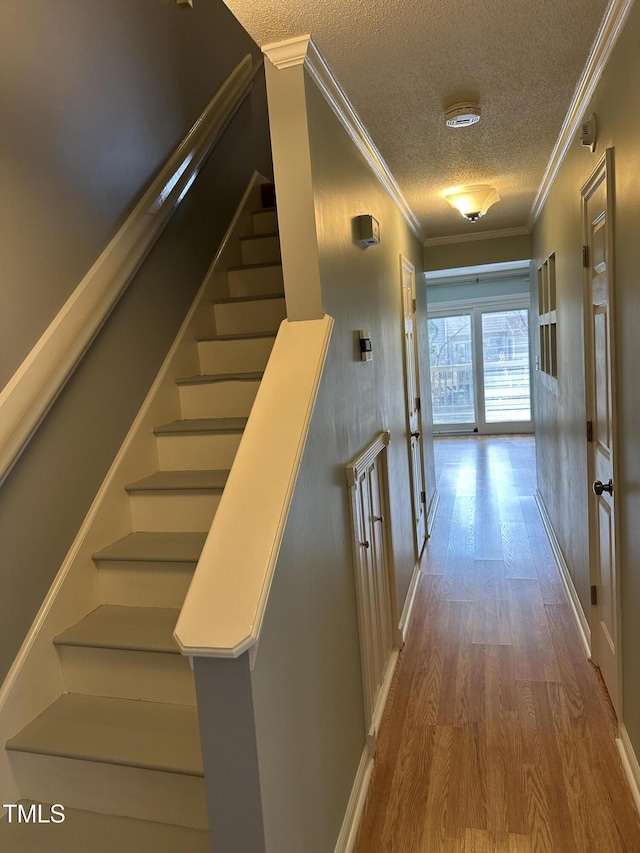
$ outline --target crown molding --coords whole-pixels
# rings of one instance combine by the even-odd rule
[[[630,13],[634,0],[611,0],[585,67],[578,84],[541,183],[532,206],[529,222],[530,230],[539,217],[561,165],[573,140],[617,41]]]
[[[287,68],[303,64],[306,59],[311,38],[309,34],[306,34],[293,38],[271,43],[263,46],[262,51],[273,65],[279,69]]]
[[[370,137],[365,127],[330,68],[310,36],[305,35],[287,40],[266,45],[262,49],[269,60],[279,69],[287,68],[303,64],[318,88],[379,181],[385,188],[400,211],[415,236],[422,242],[423,236],[421,225],[400,189],[386,163]]]
[[[426,238],[423,242],[425,247],[432,247],[467,242],[475,242],[481,240],[495,239],[507,237],[528,235],[531,232],[527,226],[520,226],[518,227],[481,232],[474,234],[471,233],[467,234],[451,235],[442,237]]]

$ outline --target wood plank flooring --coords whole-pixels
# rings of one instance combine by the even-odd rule
[[[534,500],[535,480],[535,440],[526,437],[440,438],[435,444],[441,501],[433,533],[426,546],[413,621],[397,667],[379,737],[372,782],[356,846],[357,853],[639,853],[640,824],[615,745],[616,718],[597,669],[586,660]]]

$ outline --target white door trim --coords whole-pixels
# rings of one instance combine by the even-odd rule
[[[612,477],[614,486],[620,482],[616,449],[617,443],[615,337],[615,283],[613,213],[614,185],[614,173],[613,148],[608,148],[581,190],[581,206],[583,245],[588,245],[587,200],[604,178],[606,185],[606,217],[608,302],[610,353],[611,438],[613,465]],[[622,565],[620,557],[619,536],[614,526],[613,557],[616,566],[614,586],[616,619],[615,634],[617,685],[607,685],[619,722],[622,723],[622,670],[620,570]],[[587,421],[593,421],[595,406],[592,367],[589,355],[593,346],[590,317],[590,265],[583,267],[583,312],[584,324],[585,396]],[[592,484],[595,478],[594,461],[594,443],[587,443],[587,450],[589,550],[590,583],[597,586],[599,581],[597,509],[592,491]],[[599,633],[597,629],[598,609],[591,605],[589,617],[592,640],[592,653],[594,664],[598,665],[598,653]],[[616,493],[616,503],[620,499]]]

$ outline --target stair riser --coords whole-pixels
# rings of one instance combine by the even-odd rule
[[[68,692],[128,699],[136,699],[194,706],[196,702],[194,682],[188,659],[178,654],[70,646],[57,646],[63,668],[65,686]]]
[[[170,532],[208,531],[220,501],[221,493],[185,494],[167,492],[135,493],[131,495],[132,522],[134,531]]]
[[[182,415],[184,419],[205,418],[247,417],[249,414],[260,384],[259,380],[228,380],[230,381],[214,382],[180,386],[179,391]]]
[[[239,270],[232,270],[228,271],[229,292],[231,297],[255,296],[283,292],[283,278],[281,266],[263,266],[265,267],[250,268]]]
[[[194,573],[196,564],[173,563],[148,563],[117,561],[100,561],[99,566],[100,603],[131,606],[168,607],[181,608]]]
[[[208,828],[204,779],[200,777],[75,759],[11,751],[10,762],[20,790],[29,798],[37,802],[61,803],[68,807],[118,814],[130,817],[202,829]]]
[[[260,237],[257,239],[246,239],[241,241],[241,250],[242,264],[248,265],[252,264],[271,263],[278,263],[280,260],[280,247],[278,235]]]
[[[239,334],[277,330],[280,324],[286,317],[285,299],[270,299],[249,302],[229,303],[221,303],[214,305],[214,315],[217,334],[222,335]]]
[[[205,374],[222,373],[233,373],[263,371],[266,366],[275,338],[271,337],[224,341],[202,341],[198,343],[201,373]]]
[[[269,210],[265,211],[256,211],[252,213],[252,227],[254,235],[263,234],[269,234],[278,231],[277,214],[275,210]]]
[[[202,435],[193,434],[189,435],[165,435],[156,437],[160,469],[168,470],[230,469],[242,436],[239,432],[223,433]]]

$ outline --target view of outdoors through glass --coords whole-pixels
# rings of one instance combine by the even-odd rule
[[[482,346],[481,364],[474,365],[474,351],[472,332],[472,314],[465,314],[429,319],[428,326],[434,424],[439,425],[460,425],[476,423],[474,391],[474,366],[479,370],[479,386],[484,390],[484,422],[489,424],[522,422],[531,420],[528,314],[526,309],[484,312],[481,316]]]
[[[485,422],[490,423],[527,421],[531,419],[529,352],[528,313],[525,309],[482,313],[482,343],[485,410]]]

